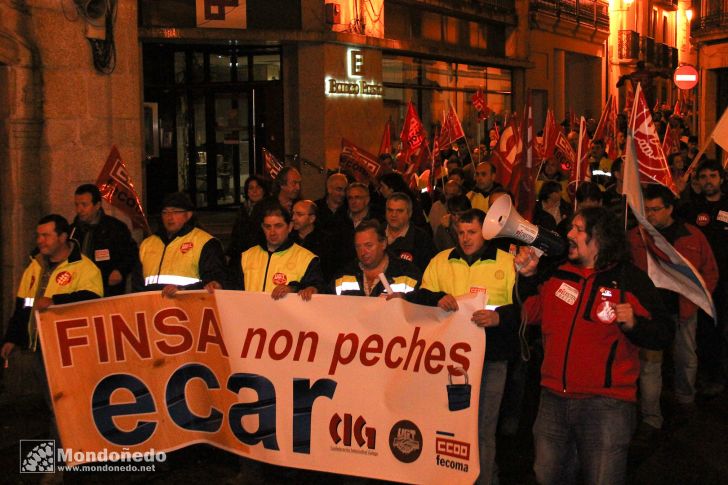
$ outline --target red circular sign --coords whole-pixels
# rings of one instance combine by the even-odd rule
[[[698,71],[693,66],[685,65],[677,68],[674,72],[673,80],[675,84],[679,89],[688,90],[694,88],[698,83]]]

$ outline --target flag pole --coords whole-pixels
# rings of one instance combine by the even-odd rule
[[[710,145],[714,129],[706,139],[701,149],[692,161],[690,165],[683,175],[682,178],[682,182],[686,182],[691,174],[697,167],[697,165],[700,159],[704,154],[707,149]]]

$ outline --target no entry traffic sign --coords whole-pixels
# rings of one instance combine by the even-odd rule
[[[673,80],[676,86],[680,89],[686,90],[694,88],[698,83],[698,71],[693,67],[689,65],[685,65],[677,68],[674,72]]]

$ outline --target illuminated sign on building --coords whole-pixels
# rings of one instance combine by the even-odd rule
[[[340,80],[329,77],[325,79],[325,95],[374,96],[379,97],[383,96],[383,84],[372,81],[367,81],[363,79],[351,79],[354,78],[361,78],[365,76],[367,72],[365,58],[365,53],[363,50],[351,49],[347,52],[348,80]]]

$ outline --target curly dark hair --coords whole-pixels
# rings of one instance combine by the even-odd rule
[[[585,230],[589,239],[596,238],[597,245],[599,250],[595,262],[595,269],[600,270],[617,263],[628,262],[631,258],[624,229],[620,224],[619,220],[615,213],[603,207],[598,206],[579,209],[573,217],[581,216],[585,224]]]

